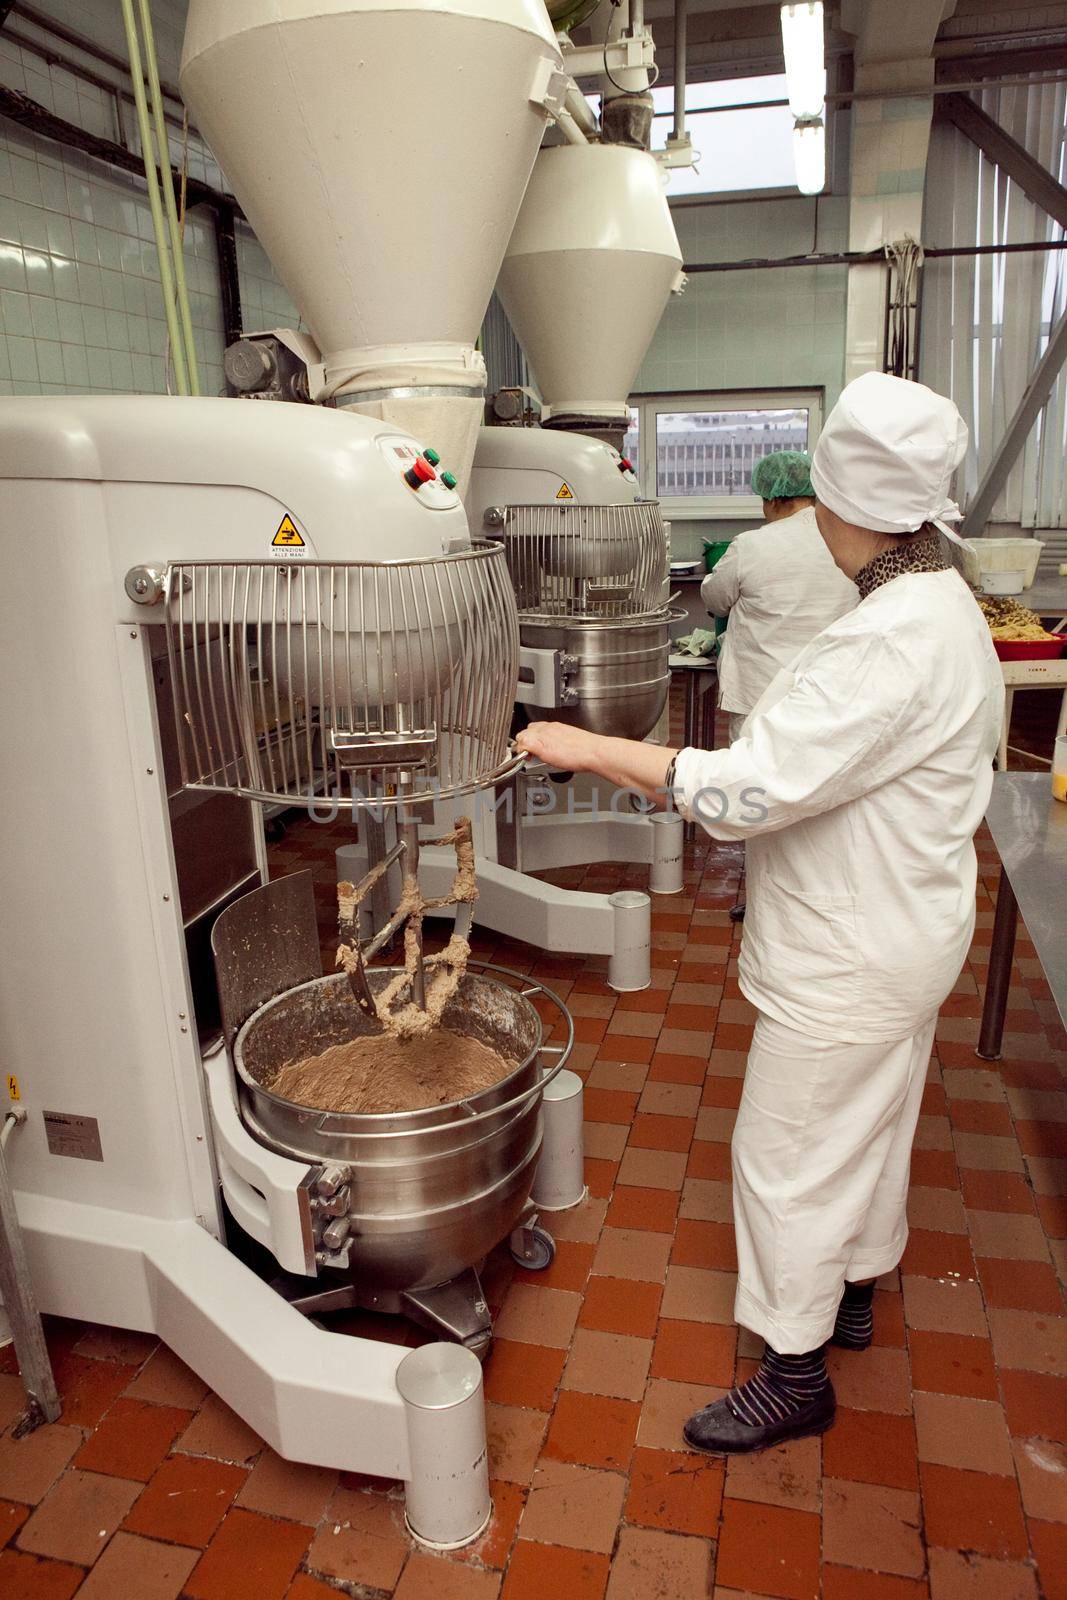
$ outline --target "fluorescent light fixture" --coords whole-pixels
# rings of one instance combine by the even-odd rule
[[[795,118],[814,118],[823,116],[826,88],[823,0],[806,0],[806,3],[782,5],[781,22],[789,104]]]
[[[805,3],[782,5],[781,20],[789,107],[796,121],[794,132],[794,157],[798,188],[804,194],[819,194],[825,186],[825,112],[826,78],[824,39],[824,17],[822,0],[805,0]]]
[[[809,119],[796,122],[793,137],[794,157],[797,183],[801,194],[819,194],[825,186],[826,169],[825,150],[825,129],[821,119]]]

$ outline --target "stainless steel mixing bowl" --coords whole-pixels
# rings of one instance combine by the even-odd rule
[[[300,1106],[273,1093],[270,1086],[282,1064],[376,1031],[354,1002],[344,974],[328,976],[288,990],[257,1009],[238,1031],[233,1048],[242,1119],[253,1136],[267,1147],[310,1164],[331,1163],[348,1169],[351,1197],[348,1213],[349,1270],[364,1284],[388,1291],[425,1288],[446,1282],[477,1263],[518,1224],[527,1202],[541,1145],[542,1024],[535,1008],[520,992],[487,975],[468,971],[442,1017],[442,1026],[484,1042],[516,1065],[502,1081],[464,1101],[413,1112],[378,1114],[333,1113]],[[367,973],[373,992],[383,988],[396,969],[376,968]]]
[[[563,619],[548,621],[521,618],[520,639],[524,646],[560,651],[577,658],[577,670],[568,676],[568,685],[578,692],[575,706],[556,708],[545,714],[595,733],[641,740],[653,729],[663,710],[670,686],[669,649],[673,612],[664,610],[650,616],[615,619]]]

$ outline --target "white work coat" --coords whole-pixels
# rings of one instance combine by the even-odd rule
[[[856,605],[859,592],[833,561],[817,527],[813,508],[806,507],[788,517],[739,533],[701,585],[701,597],[710,614],[730,617],[718,657],[719,703],[726,712],[749,713],[780,670],[791,665],[802,648],[825,627]]]
[[[864,1043],[904,1039],[926,1023],[950,992],[965,961],[973,930],[977,868],[972,838],[987,805],[1003,709],[1003,680],[984,617],[957,572],[900,575],[880,587],[811,642],[771,687],[747,722],[743,736],[726,750],[683,750],[676,765],[675,799],[716,838],[747,840],[748,902],[739,974],[743,993],[774,1020],[821,1040]]]

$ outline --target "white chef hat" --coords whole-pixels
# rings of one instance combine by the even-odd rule
[[[956,544],[964,543],[945,523],[959,520],[961,512],[948,493],[953,474],[966,452],[969,431],[953,402],[918,383],[872,370],[848,384],[830,414],[814,452],[810,476],[818,499],[847,523],[899,536],[918,530],[924,523],[933,523]]]

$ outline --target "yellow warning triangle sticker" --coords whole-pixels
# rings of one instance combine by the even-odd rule
[[[572,500],[574,496],[573,492],[569,485],[564,481],[561,485],[556,495],[556,500]]]
[[[272,541],[272,546],[297,547],[303,547],[305,542],[295,525],[290,516],[286,514],[283,518]]]

